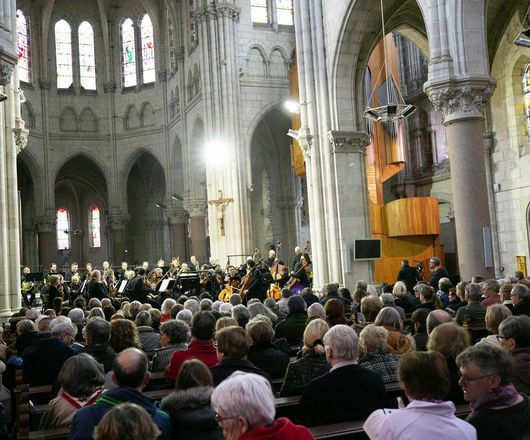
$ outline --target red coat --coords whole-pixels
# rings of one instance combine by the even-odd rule
[[[218,363],[217,353],[212,340],[206,341],[202,341],[192,338],[187,350],[182,350],[176,351],[173,355],[169,365],[165,371],[165,377],[168,382],[173,382],[175,381],[181,366],[184,361],[188,359],[197,359],[205,363],[210,368]]]
[[[255,429],[245,433],[239,437],[239,440],[290,440],[294,439],[299,440],[310,440],[314,438],[308,429],[303,426],[293,424],[288,418],[280,418],[275,421],[273,425]]]

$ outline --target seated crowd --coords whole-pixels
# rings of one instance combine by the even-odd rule
[[[108,299],[91,299],[86,307],[61,308],[58,312],[23,309],[6,328],[3,338],[6,348],[0,350],[3,384],[14,389],[14,372],[21,368],[25,385],[52,385],[51,399],[40,421],[40,429],[69,427],[69,439],[188,439],[313,438],[309,428],[336,423],[365,421],[364,429],[369,438],[386,439],[498,439],[530,439],[530,306],[530,282],[526,278],[459,283],[454,287],[447,277],[439,280],[437,290],[422,281],[411,288],[401,281],[380,290],[359,281],[353,294],[335,284],[326,284],[320,297],[306,287],[299,296],[284,288],[279,299],[250,299],[246,304],[238,294],[231,295],[229,302],[213,301],[209,293],[166,299],[159,309],[148,303],[123,301],[118,311]],[[299,403],[293,420],[276,416],[275,398],[298,396]],[[387,387],[399,384],[409,405],[400,400],[393,409],[388,408]],[[467,419],[456,418],[455,407],[469,403]],[[148,394],[158,388],[169,388],[160,403]],[[163,380],[155,386],[149,381],[154,372]]]

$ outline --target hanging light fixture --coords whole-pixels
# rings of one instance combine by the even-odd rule
[[[384,62],[379,74],[376,84],[383,70],[385,71],[386,85],[387,104],[377,107],[367,107],[364,113],[364,117],[380,122],[394,122],[408,117],[416,111],[416,107],[410,104],[406,104],[396,84],[391,71],[388,67],[387,59],[386,36],[384,21],[384,17],[383,0],[380,0],[381,10],[381,16],[383,40]],[[370,103],[372,99],[375,89],[374,89],[368,101]]]
[[[530,47],[530,24],[529,19],[530,7],[529,3],[526,14],[524,18],[521,30],[516,38],[513,43],[516,45],[526,47]]]

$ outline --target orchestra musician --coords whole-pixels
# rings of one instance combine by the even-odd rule
[[[299,264],[301,256],[302,256],[302,250],[300,246],[296,246],[294,250],[295,254],[292,265],[291,267],[294,268]]]
[[[310,287],[311,283],[310,277],[311,273],[310,263],[305,255],[301,255],[300,261],[295,268],[293,272],[291,272],[291,278],[285,286],[289,288],[295,293],[300,293],[302,289],[306,287]]]
[[[121,268],[118,272],[118,280],[120,283],[124,280],[127,279],[127,275],[126,274],[128,270],[128,263],[124,261],[124,262],[121,263]]]
[[[68,267],[65,272],[65,281],[71,281],[73,275],[80,275],[78,263],[73,261],[69,269]]]
[[[43,297],[43,301],[46,309],[52,308],[53,300],[56,297],[62,297],[59,291],[60,281],[60,277],[57,273],[49,274],[48,282],[41,290],[41,297]]]
[[[208,264],[203,264],[201,267],[200,279],[199,283],[201,288],[201,292],[208,292],[209,294],[213,294],[217,291],[216,286],[215,273],[214,269],[210,268]]]
[[[200,263],[195,256],[191,256],[190,261],[190,270],[194,271],[195,272],[199,272],[200,268]]]
[[[149,273],[149,263],[148,261],[144,261],[142,264],[142,268],[143,268],[146,274]]]
[[[79,273],[77,273],[72,276],[70,286],[70,299],[74,299],[78,296],[82,294],[81,290],[83,286],[82,282],[81,281],[81,277]]]
[[[87,282],[87,284],[90,280],[90,276],[94,269],[92,263],[88,262],[87,262],[85,266],[85,269],[82,280]]]
[[[146,273],[145,269],[142,267],[137,270],[136,275],[129,284],[128,289],[129,297],[131,301],[137,300],[141,302],[142,304],[147,302],[149,290],[145,284],[145,279]]]
[[[247,259],[247,267],[248,273],[242,281],[242,285],[241,289],[243,298],[248,301],[249,299],[256,298],[262,301],[267,297],[263,288],[263,276],[257,267],[256,262],[252,259]]]
[[[241,282],[241,276],[237,273],[236,269],[232,264],[227,267],[227,272],[224,278],[224,289],[219,293],[218,298],[220,301],[227,302],[229,301],[232,294],[239,290],[238,288]]]
[[[270,249],[268,253],[268,257],[262,260],[262,268],[265,269],[269,270],[273,267],[275,263],[277,258],[276,256],[276,252],[274,249]]]
[[[108,296],[108,292],[102,279],[102,273],[98,270],[94,270],[90,275],[88,285],[88,295],[89,299],[96,298],[100,300]]]
[[[27,304],[30,308],[35,300],[35,294],[34,289],[35,285],[33,281],[28,279],[31,272],[29,267],[24,267],[23,272],[21,278],[21,284],[22,304]]]

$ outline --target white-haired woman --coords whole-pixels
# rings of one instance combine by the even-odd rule
[[[393,287],[392,293],[395,299],[395,305],[400,307],[404,310],[406,314],[411,313],[416,309],[407,291],[407,287],[403,281],[397,281]]]
[[[387,340],[388,336],[388,332],[384,327],[368,324],[361,332],[359,336],[359,343],[362,354],[359,360],[359,365],[379,375],[385,384],[397,382],[397,370],[399,362],[399,358],[392,354],[388,353]]]
[[[290,438],[299,440],[314,439],[307,428],[293,424],[288,418],[280,418],[275,421],[275,412],[274,397],[269,382],[261,376],[254,374],[247,374],[236,372],[216,387],[211,398],[212,405],[217,413],[215,418],[223,432],[225,439],[229,440],[248,439],[268,439],[272,440]]]
[[[176,302],[174,299],[170,298],[166,298],[163,302],[161,306],[161,323],[163,323],[170,320],[171,318],[171,311]]]

